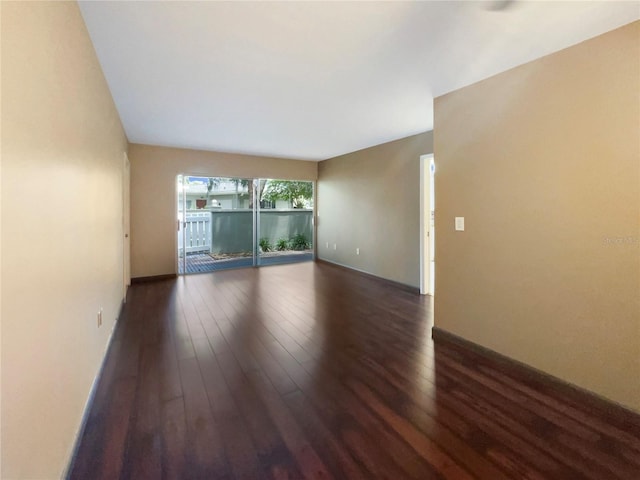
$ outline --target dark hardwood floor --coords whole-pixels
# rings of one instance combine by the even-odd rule
[[[114,337],[71,473],[71,479],[257,479],[261,478],[410,479],[640,479],[640,423],[637,416],[605,412],[544,389],[533,381],[499,369],[467,349],[432,344],[432,299],[357,273],[318,262],[226,271],[134,285]]]

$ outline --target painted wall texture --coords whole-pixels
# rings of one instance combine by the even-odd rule
[[[76,2],[1,2],[2,116],[2,416],[2,478],[60,478],[67,465],[92,383],[101,363],[123,296],[123,169],[127,140]],[[103,307],[103,326],[97,327],[97,311]]]
[[[254,178],[265,178],[315,181],[317,176],[317,163],[313,162],[253,156],[160,147],[132,144],[129,150],[129,157],[131,161],[131,252],[132,278],[144,277],[177,273],[176,253],[177,223],[176,177],[180,174],[200,176]]]
[[[320,162],[318,169],[318,200],[317,253],[319,258],[350,267],[378,276],[419,288],[420,276],[420,155],[433,153],[433,132],[419,134]],[[358,247],[361,254],[355,254]]]
[[[435,145],[436,243],[435,322],[436,326],[636,410],[640,410],[640,22],[636,22],[441,97],[435,100]],[[465,216],[465,232],[454,232],[454,216]]]

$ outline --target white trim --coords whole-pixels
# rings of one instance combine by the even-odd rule
[[[420,294],[424,295],[433,294],[432,281],[430,277],[430,256],[429,252],[430,244],[430,235],[432,235],[430,228],[431,223],[429,218],[431,210],[430,199],[430,163],[434,156],[433,154],[420,155],[420,218],[419,222],[420,234],[420,249],[419,254],[420,276]]]
[[[123,202],[122,223],[123,259],[123,294],[124,302],[126,302],[128,288],[131,284],[131,245],[130,241],[131,219],[130,207],[131,203],[130,198],[130,161],[127,152],[123,152],[123,167],[122,198]]]

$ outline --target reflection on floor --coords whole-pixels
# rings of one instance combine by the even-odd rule
[[[86,415],[87,419],[68,480],[224,479],[446,480],[640,480],[640,416],[617,407],[588,403],[514,367],[455,343],[432,340],[433,312],[432,298],[400,285],[318,261],[260,269],[246,268],[132,284]]]
[[[253,266],[253,259],[250,257],[240,257],[217,260],[205,253],[197,253],[195,254],[188,254],[186,258],[186,272],[181,258],[179,262],[179,274],[201,273],[240,268]],[[294,263],[313,260],[313,251],[303,251],[301,252],[274,252],[260,255],[259,264],[260,266]]]

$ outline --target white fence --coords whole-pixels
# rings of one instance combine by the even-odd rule
[[[178,233],[178,246],[180,253],[209,252],[211,251],[211,240],[212,236],[211,221],[211,212],[207,211],[190,212],[190,211],[186,213],[186,218],[182,224],[183,230]]]

